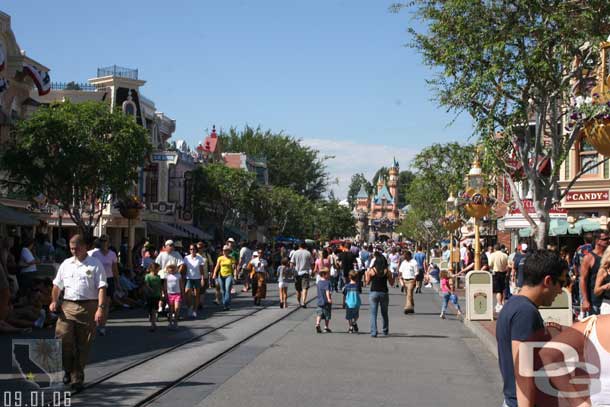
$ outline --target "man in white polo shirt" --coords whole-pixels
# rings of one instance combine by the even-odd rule
[[[103,266],[99,260],[88,255],[86,245],[82,236],[76,234],[70,241],[69,246],[73,257],[66,259],[60,266],[53,282],[52,301],[49,306],[50,312],[57,312],[59,316],[56,326],[56,337],[62,341],[62,351],[63,367],[65,372],[64,383],[70,384],[74,390],[82,390],[84,379],[84,370],[88,355],[95,333],[95,324],[101,325],[104,321],[104,310],[107,305],[106,298],[106,274]],[[61,291],[64,292],[63,303],[58,303]]]

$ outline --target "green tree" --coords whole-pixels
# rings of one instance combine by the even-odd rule
[[[232,127],[228,132],[221,131],[219,135],[219,141],[221,145],[221,151],[230,152],[243,152],[254,157],[261,157],[266,159],[269,172],[269,183],[275,186],[291,188],[296,192],[312,200],[320,200],[328,185],[328,177],[325,162],[329,157],[320,155],[319,151],[302,144],[300,140],[281,133],[274,133],[270,130],[264,131],[246,126],[242,132]]]
[[[314,221],[315,227],[315,233],[320,240],[330,240],[338,238],[349,237],[355,236],[356,233],[355,220],[350,209],[347,207],[339,205],[337,201],[327,201],[318,203]]]
[[[372,188],[373,188],[375,192],[377,188],[377,184],[380,178],[382,178],[386,184],[386,186],[389,178],[389,169],[386,167],[381,167],[381,168],[377,170],[373,177],[371,182]]]
[[[468,112],[474,119],[476,128],[486,147],[486,160],[510,182],[514,200],[536,233],[536,242],[543,248],[548,235],[550,208],[567,193],[571,184],[563,188],[559,185],[559,170],[568,152],[580,136],[582,127],[588,118],[576,104],[576,95],[587,95],[590,71],[596,64],[597,48],[589,44],[599,44],[608,35],[610,4],[607,0],[565,1],[549,0],[473,1],[452,0],[444,1],[415,0],[408,5],[415,11],[415,17],[426,25],[422,32],[411,29],[414,41],[412,45],[420,51],[426,62],[438,75],[429,81],[441,105],[456,112]],[[532,203],[539,218],[538,224],[524,209],[520,196],[521,188],[532,194]],[[572,184],[584,173],[598,164],[584,165],[572,180]]]
[[[399,176],[398,194],[399,198],[399,206],[403,207],[409,204],[409,197],[407,192],[410,185],[415,178],[415,174],[408,170],[403,170],[405,171],[400,171]]]
[[[358,173],[353,175],[352,176],[351,181],[348,190],[347,200],[351,209],[354,209],[356,202],[356,198],[362,186],[364,186],[366,193],[370,196],[373,190],[373,186],[369,183],[363,173]]]
[[[289,188],[273,186],[262,186],[254,184],[254,190],[250,204],[250,209],[258,224],[266,226],[270,230],[272,237],[279,236],[287,236],[301,238],[311,237],[312,229],[313,204],[309,200],[293,191]]]
[[[413,178],[406,188],[406,195],[408,196],[409,210],[398,231],[414,239],[427,241],[437,239],[445,234],[439,223],[440,218],[444,215],[447,199],[451,190],[455,194],[464,188],[464,180],[474,157],[474,147],[469,145],[464,146],[453,142],[444,144],[434,144],[420,151],[412,160],[411,167],[414,171]],[[428,219],[434,224],[430,227],[424,227],[423,222]]]
[[[65,102],[39,108],[29,119],[18,122],[14,130],[13,142],[6,145],[1,164],[9,179],[21,183],[26,194],[33,197],[42,193],[51,202],[67,213],[83,234],[89,235],[98,223],[105,207],[110,203],[112,196],[118,197],[127,193],[137,180],[138,172],[151,148],[148,139],[148,132],[131,118],[118,111],[112,112],[106,103],[90,102],[76,104]]]
[[[193,207],[196,218],[202,220],[209,219],[216,228],[221,238],[224,242],[224,226],[236,220],[242,215],[247,215],[252,208],[252,202],[258,198],[252,195],[252,186],[256,181],[254,175],[243,170],[230,168],[222,164],[210,164],[196,168],[193,172]]]

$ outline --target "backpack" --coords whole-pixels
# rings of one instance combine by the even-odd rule
[[[359,308],[361,305],[361,300],[358,292],[357,289],[350,289],[352,290],[347,290],[345,299],[345,303],[348,308]]]

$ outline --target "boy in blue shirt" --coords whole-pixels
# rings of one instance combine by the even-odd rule
[[[358,328],[357,321],[359,317],[359,310],[361,303],[359,292],[359,287],[358,283],[359,275],[358,271],[352,270],[349,274],[349,278],[350,282],[344,287],[346,311],[346,319],[348,322],[348,333],[358,333]]]
[[[325,332],[332,332],[329,327],[331,316],[332,303],[331,294],[331,289],[329,279],[329,270],[324,269],[319,272],[320,279],[317,285],[317,311],[316,324],[315,328],[317,333],[322,333],[320,325],[321,320],[324,319],[325,323]]]

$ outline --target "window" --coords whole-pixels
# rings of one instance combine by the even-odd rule
[[[158,164],[152,164],[144,169],[146,176],[144,196],[146,204],[158,202],[158,186],[159,182],[158,173]]]
[[[598,153],[593,146],[587,143],[585,139],[581,139],[579,143],[578,156],[579,171],[586,167],[591,167],[598,163],[599,159]],[[583,176],[597,176],[599,173],[599,167],[587,169],[583,174]]]

